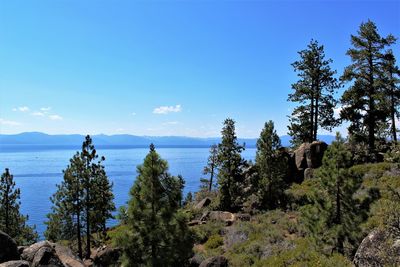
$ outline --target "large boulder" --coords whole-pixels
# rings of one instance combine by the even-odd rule
[[[200,219],[200,221],[204,222],[209,221],[221,221],[225,223],[226,225],[230,225],[233,224],[236,219],[235,215],[233,213],[221,211],[209,211],[204,213]]]
[[[20,260],[16,261],[11,261],[5,262],[0,264],[0,267],[30,267],[30,263],[26,261]]]
[[[395,238],[385,231],[377,229],[373,231],[363,240],[358,249],[354,257],[353,263],[354,261],[355,266],[362,267],[392,266],[400,266],[400,238]]]
[[[58,244],[55,244],[54,248],[55,248],[56,253],[60,260],[63,264],[64,266],[73,267],[85,267],[85,266],[81,260],[68,248]]]
[[[24,260],[31,262],[34,260],[36,254],[41,248],[45,247],[52,248],[52,246],[50,242],[48,241],[42,241],[37,243],[36,243],[24,249],[21,255],[21,258]]]
[[[214,257],[207,259],[200,264],[200,267],[228,267],[228,259],[223,256],[218,256]]]
[[[325,142],[319,141],[315,141],[311,143],[304,143],[299,146],[299,148],[294,151],[295,159],[295,163],[298,170],[304,170],[307,168],[314,168],[312,169],[319,168],[322,164],[322,159],[324,154],[328,147],[328,146]]]
[[[56,253],[54,248],[45,246],[42,246],[36,253],[32,262],[31,266],[34,267],[46,266],[59,267],[64,267],[63,263],[60,260]]]
[[[204,208],[210,205],[212,201],[211,198],[207,197],[206,197],[194,206],[194,209],[199,210]]]
[[[20,258],[17,245],[15,241],[8,235],[0,230],[0,263],[6,262],[8,261],[19,260]]]
[[[104,246],[97,249],[92,257],[93,259],[94,266],[102,267],[113,266],[114,264],[117,265],[119,257],[120,257],[120,251],[119,249],[106,246]]]
[[[48,241],[41,241],[30,246],[24,249],[21,255],[22,259],[32,263],[32,267],[37,266],[47,265],[56,266],[79,267],[85,267],[82,261],[68,248],[58,244],[52,243]]]

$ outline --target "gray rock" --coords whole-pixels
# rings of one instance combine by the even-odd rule
[[[36,253],[32,262],[32,267],[37,267],[45,265],[46,266],[60,267],[64,267],[63,263],[61,262],[56,253],[54,249],[49,247],[43,246]]]
[[[394,238],[388,233],[383,230],[374,230],[362,241],[354,257],[353,263],[354,261],[355,266],[362,267],[392,266],[400,266],[400,245],[399,247],[400,239],[398,238]]]
[[[103,246],[103,247],[97,249],[95,254],[93,257],[93,261],[95,266],[101,267],[105,267],[115,265],[117,265],[120,255],[120,250],[116,248],[112,248],[107,246]]]
[[[55,250],[58,257],[63,264],[64,266],[73,267],[85,267],[85,266],[82,260],[81,260],[75,255],[73,253],[69,248],[62,246],[58,244],[55,244]]]
[[[26,261],[20,260],[16,261],[11,261],[5,262],[0,264],[0,267],[30,267],[30,263]]]
[[[223,256],[218,256],[214,257],[207,259],[200,264],[200,267],[228,267],[228,260]]]
[[[8,235],[0,230],[0,263],[6,262],[8,261],[19,260],[20,258],[17,245],[15,241]]]
[[[209,197],[206,197],[194,206],[194,209],[199,210],[204,208],[210,205],[212,201]]]
[[[204,261],[203,257],[198,254],[196,254],[191,258],[189,260],[189,267],[199,267],[202,262]]]
[[[314,176],[314,169],[310,168],[306,168],[308,169],[305,169],[304,174],[304,178],[305,180],[309,179],[312,179]]]
[[[43,241],[36,243],[24,249],[21,255],[21,258],[24,260],[31,262],[33,261],[36,253],[43,247],[45,247],[52,248],[52,244],[48,241]]]
[[[224,222],[228,226],[233,224],[234,223],[236,219],[234,214],[229,212],[219,211],[208,211],[210,212],[205,212],[200,219],[200,221],[205,222],[210,220],[213,221],[220,221]]]

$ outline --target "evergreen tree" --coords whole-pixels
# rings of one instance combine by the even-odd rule
[[[207,164],[204,168],[203,173],[205,175],[210,175],[209,179],[202,179],[201,181],[204,185],[203,187],[209,191],[207,192],[211,192],[213,186],[214,178],[215,175],[217,171],[218,163],[218,146],[216,145],[212,145],[209,152],[210,154],[208,158]]]
[[[385,124],[388,116],[387,112],[383,77],[384,58],[386,53],[385,48],[395,42],[395,38],[390,34],[385,38],[381,37],[375,24],[370,19],[367,23],[362,23],[357,36],[351,35],[351,42],[353,46],[347,52],[352,61],[352,65],[347,66],[341,79],[347,82],[353,82],[349,88],[344,93],[341,99],[342,106],[341,117],[345,120],[350,121],[349,133],[355,137],[358,142],[366,142],[368,145],[368,151],[373,160],[375,157],[376,140],[383,136],[378,135],[381,129],[386,128]]]
[[[350,254],[354,253],[360,232],[359,226],[362,221],[365,212],[361,207],[361,203],[356,199],[354,195],[361,185],[361,177],[357,176],[349,171],[351,164],[351,153],[347,150],[343,139],[337,134],[336,141],[334,141],[325,153],[322,166],[317,172],[314,179],[306,180],[302,185],[307,196],[309,203],[301,208],[303,215],[310,234],[321,248],[329,247],[333,251],[343,254]]]
[[[284,191],[287,187],[285,180],[287,173],[287,163],[280,150],[281,146],[281,141],[274,128],[274,123],[270,121],[265,123],[264,129],[263,129],[257,142],[256,165],[259,178],[257,186],[259,190],[258,194],[263,208],[272,209],[276,208],[284,203]]]
[[[39,238],[34,228],[26,225],[26,221],[28,220],[28,216],[21,215],[19,210],[20,206],[20,189],[15,187],[16,185],[13,178],[13,175],[10,173],[8,168],[6,168],[4,173],[1,175],[0,184],[0,229],[15,239],[18,244],[22,245],[26,245],[30,244],[34,242]]]
[[[123,233],[115,238],[116,245],[122,249],[123,253],[122,257],[124,266],[183,266],[190,256],[193,243],[190,231],[187,225],[186,219],[183,214],[179,209],[182,198],[183,179],[180,177],[173,177],[168,172],[168,166],[166,161],[162,160],[156,151],[154,145],[150,145],[150,151],[144,160],[144,163],[137,168],[138,176],[130,192],[131,199],[129,200],[127,212],[125,219],[126,224]]]
[[[224,126],[222,130],[222,140],[218,147],[219,152],[218,155],[219,169],[218,176],[218,180],[220,196],[220,206],[222,210],[231,211],[237,210],[241,206],[242,187],[243,177],[242,168],[244,164],[244,161],[241,156],[241,153],[245,147],[238,144],[235,132],[235,124],[234,120],[227,118],[224,123]]]
[[[396,118],[398,119],[400,116],[400,114],[398,110],[400,105],[400,86],[399,88],[400,80],[400,70],[396,63],[396,59],[392,51],[389,50],[384,59],[384,72],[385,78],[384,82],[385,94],[387,98],[388,105],[389,111],[388,111],[391,124],[391,132],[392,140],[397,144],[397,137]]]
[[[82,146],[82,152],[77,152],[70,161],[70,164],[64,172],[64,178],[61,184],[57,186],[57,192],[50,198],[53,204],[52,211],[48,216],[47,229],[45,235],[49,240],[77,240],[79,257],[83,258],[83,235],[86,234],[86,258],[90,258],[91,236],[94,232],[99,231],[105,232],[106,228],[106,221],[112,217],[111,212],[115,210],[113,202],[112,184],[109,183],[104,167],[102,163],[105,159],[103,156],[98,162],[94,162],[98,157],[90,136],[86,136]]]
[[[292,65],[300,78],[300,80],[291,86],[295,93],[289,94],[288,100],[300,103],[300,105],[294,109],[290,118],[289,134],[293,137],[293,143],[310,142],[317,140],[318,128],[329,130],[338,125],[338,121],[334,118],[334,109],[337,102],[333,96],[338,87],[337,79],[333,77],[336,71],[331,70],[330,64],[333,63],[331,59],[326,60],[325,57],[324,47],[314,40],[311,40],[308,48],[299,52],[300,60],[293,63]]]

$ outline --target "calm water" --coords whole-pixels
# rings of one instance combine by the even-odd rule
[[[46,228],[44,224],[47,215],[51,210],[50,196],[56,191],[56,185],[62,181],[62,170],[65,169],[76,150],[72,148],[49,148],[37,146],[35,147],[0,147],[0,169],[2,173],[5,168],[9,168],[14,177],[16,184],[21,190],[21,212],[29,217],[28,223],[36,226],[41,237]],[[115,204],[118,207],[125,204],[128,199],[128,193],[136,177],[136,166],[142,163],[144,158],[148,152],[148,148],[129,148],[125,149],[119,148],[100,148],[97,153],[106,157],[105,165],[108,176],[114,185]],[[156,150],[169,164],[169,170],[172,175],[182,174],[186,182],[184,193],[196,191],[199,186],[199,179],[202,175],[203,168],[206,163],[208,155],[208,148],[160,148]],[[255,148],[248,148],[242,154],[245,159],[254,159],[255,155]],[[109,224],[114,224],[117,222],[113,221]]]

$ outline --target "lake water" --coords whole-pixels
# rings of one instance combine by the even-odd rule
[[[14,177],[16,184],[21,190],[21,213],[29,216],[28,224],[35,226],[42,239],[46,226],[44,223],[46,216],[51,210],[51,203],[49,199],[56,190],[56,185],[62,181],[62,171],[69,164],[69,160],[77,150],[76,148],[60,147],[30,146],[0,146],[0,170],[2,174],[5,168],[9,168]],[[144,158],[148,152],[148,148],[116,148],[110,147],[108,148],[97,148],[98,154],[106,157],[105,166],[108,177],[114,184],[113,190],[115,197],[114,201],[117,207],[125,205],[128,199],[128,193],[136,177],[136,166],[142,163]],[[186,183],[184,193],[197,191],[199,187],[199,180],[202,175],[202,171],[207,161],[209,150],[208,148],[175,148],[158,148],[157,151],[163,159],[167,160],[169,164],[169,172],[173,175],[181,174],[184,178]],[[254,159],[256,150],[253,148],[247,148],[241,155],[246,159]],[[115,224],[115,221],[110,221],[110,225]]]

